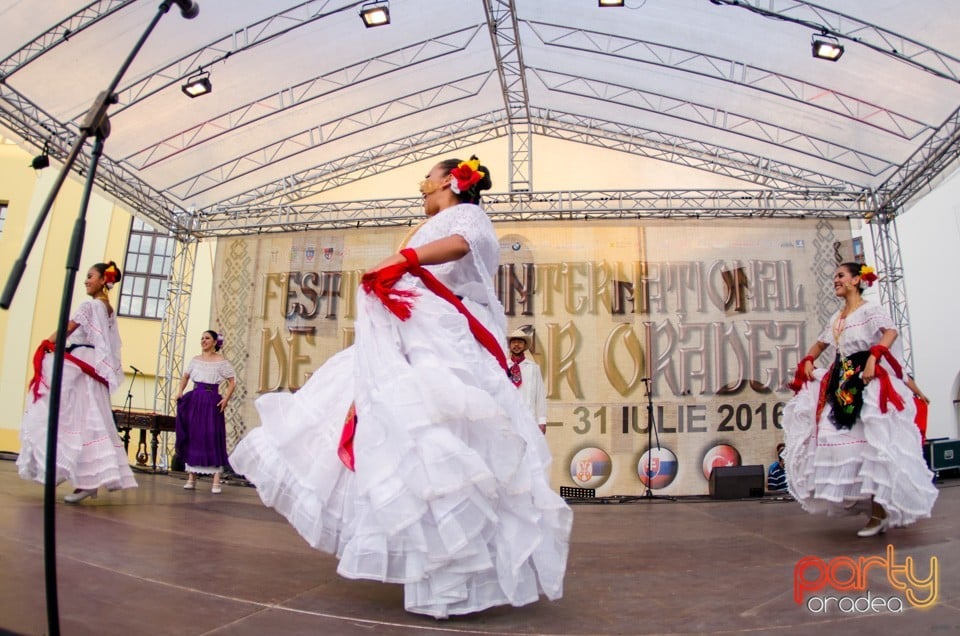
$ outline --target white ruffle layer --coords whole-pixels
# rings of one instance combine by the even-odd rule
[[[86,489],[105,488],[109,490],[138,487],[114,422],[108,390],[70,362],[65,362],[64,366],[60,405],[57,444],[57,482],[70,481],[75,488]],[[21,424],[21,449],[17,462],[18,471],[21,478],[44,483],[49,405],[49,389],[44,386],[39,400],[28,407]],[[53,354],[46,354],[43,363],[43,376],[48,382],[52,377]],[[72,355],[92,363],[93,349],[77,348]]]
[[[879,408],[879,382],[870,382],[865,389],[861,418],[850,431],[838,431],[829,418],[830,405],[824,407],[819,423],[815,419],[821,379],[827,371],[818,368],[815,381],[806,383],[784,409],[783,426],[785,433],[785,466],[790,494],[809,512],[832,515],[859,514],[864,509],[855,503],[871,497],[886,510],[892,527],[905,526],[929,516],[938,494],[933,478],[922,457],[920,434],[914,422],[915,408],[909,390],[896,378],[891,376],[892,385],[904,399],[906,408],[899,412],[891,405],[885,415]]]
[[[421,289],[411,318],[402,324],[378,303],[359,293],[356,345],[329,359],[296,394],[268,394],[257,400],[262,426],[250,432],[230,457],[232,467],[255,484],[263,501],[283,514],[312,546],[337,555],[341,576],[405,584],[405,609],[437,617],[474,612],[500,604],[522,605],[536,601],[541,593],[553,600],[561,596],[573,513],[548,484],[549,450],[530,413],[522,406],[519,394],[490,354],[479,346],[464,321],[446,302]],[[352,400],[359,416],[355,440],[356,472],[347,471],[336,455],[344,418]],[[491,324],[482,307],[470,304],[470,310],[486,324]]]

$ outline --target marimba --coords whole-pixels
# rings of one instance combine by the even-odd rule
[[[113,409],[114,420],[118,429],[122,434],[125,449],[128,453],[131,428],[140,430],[139,448],[143,448],[145,454],[146,442],[146,432],[151,431],[151,467],[153,471],[157,471],[157,452],[159,444],[158,437],[160,432],[175,432],[175,417],[173,416],[144,411],[123,409]],[[147,466],[146,458],[138,454],[137,464],[143,467]]]

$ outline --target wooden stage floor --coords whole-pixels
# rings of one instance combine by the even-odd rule
[[[817,634],[960,634],[960,480],[943,481],[933,518],[871,540],[854,536],[865,517],[834,519],[807,516],[795,502],[768,499],[724,502],[693,500],[574,505],[575,520],[563,600],[518,608],[500,607],[478,614],[441,621],[404,612],[401,586],[342,579],[335,573],[335,558],[311,549],[280,516],[263,506],[252,488],[228,485],[221,496],[210,495],[208,479],[195,491],[183,491],[183,475],[138,475],[138,490],[106,494],[74,506],[57,503],[59,598],[63,635],[318,634],[345,635],[520,634]],[[939,563],[939,597],[931,609],[916,609],[906,602],[903,613],[844,611],[833,604],[825,614],[793,601],[794,569],[798,559],[812,554],[821,558],[885,556],[888,544],[894,546],[896,563],[913,556],[917,576],[928,576],[931,556]],[[42,634],[46,629],[42,552],[42,486],[19,480],[12,461],[0,461],[0,633]],[[876,567],[868,576],[870,597],[904,597]],[[848,605],[864,593],[825,590],[813,596],[850,597]]]

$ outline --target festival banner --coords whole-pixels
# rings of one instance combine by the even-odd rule
[[[541,366],[548,394],[548,442],[553,453],[551,484],[595,489],[597,496],[639,496],[649,487],[665,495],[707,494],[713,466],[770,465],[782,434],[780,421],[794,367],[837,306],[830,283],[837,262],[852,258],[850,223],[842,220],[585,220],[495,224],[501,247],[501,263],[496,282],[510,332],[520,327],[533,334],[532,358]],[[409,227],[276,234],[218,239],[213,323],[227,335],[227,354],[238,369],[238,396],[227,413],[230,446],[260,422],[252,401],[265,392],[298,390],[317,366],[350,343],[361,274],[398,248]],[[648,445],[648,423],[653,422],[652,447]]]

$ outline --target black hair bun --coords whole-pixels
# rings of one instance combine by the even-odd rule
[[[472,188],[478,192],[489,190],[492,186],[492,182],[490,172],[486,166],[480,165],[478,169],[479,171],[484,173],[484,176]],[[476,155],[471,155],[470,160],[480,161]]]

